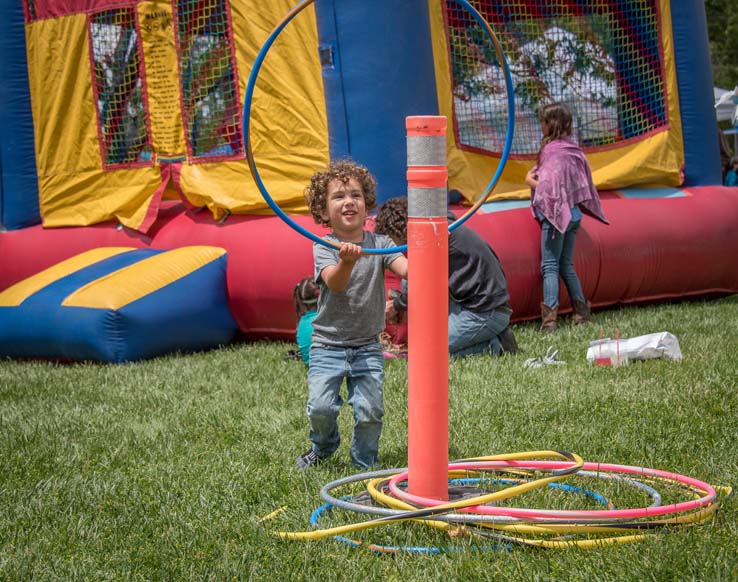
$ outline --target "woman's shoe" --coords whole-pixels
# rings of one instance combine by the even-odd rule
[[[553,308],[548,307],[545,303],[541,303],[541,319],[542,317],[541,331],[548,331],[552,332],[557,330],[557,324],[556,322],[557,318],[558,306]]]
[[[591,312],[590,303],[586,301],[573,300],[574,322],[575,325],[578,325],[586,323],[590,320]]]

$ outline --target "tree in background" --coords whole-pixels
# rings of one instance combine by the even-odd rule
[[[730,89],[738,85],[738,6],[734,1],[724,0],[705,0],[712,68],[715,85]]]

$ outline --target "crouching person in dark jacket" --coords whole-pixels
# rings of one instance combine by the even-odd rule
[[[499,355],[504,352],[516,353],[518,348],[514,335],[509,326],[512,310],[509,304],[509,296],[505,275],[498,258],[488,243],[468,227],[460,226],[449,234],[449,355],[456,356],[484,353]],[[403,198],[393,198],[388,200],[379,208],[376,220],[375,232],[388,235],[399,246],[407,243],[407,200]],[[407,291],[403,292],[387,302],[386,313],[389,320],[400,321],[407,310]],[[452,222],[456,218],[450,213],[448,221]]]

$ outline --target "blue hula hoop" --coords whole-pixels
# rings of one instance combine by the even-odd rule
[[[333,539],[356,548],[364,547],[377,554],[386,553],[394,553],[427,554],[431,555],[467,551],[489,551],[512,550],[512,545],[499,543],[489,546],[452,546],[448,547],[428,546],[390,546],[360,541],[340,535],[334,535]],[[548,488],[561,490],[576,495],[582,495],[595,501],[606,508],[610,507],[609,501],[600,493],[581,487],[560,483],[549,483]],[[330,503],[324,503],[312,512],[309,522],[312,527],[317,528],[320,517],[333,509],[334,505]],[[462,479],[449,479],[449,484],[466,486],[479,484],[484,479],[476,478],[464,478]],[[490,482],[497,484],[516,485],[518,481],[503,479],[494,479]],[[352,496],[346,496],[340,500],[351,500]]]
[[[252,177],[262,196],[272,210],[292,229],[314,242],[333,249],[340,248],[336,244],[319,237],[294,221],[282,210],[269,193],[263,182],[254,159],[250,138],[251,113],[254,90],[262,64],[272,45],[284,29],[298,14],[316,1],[314,0],[304,0],[294,6],[277,25],[262,46],[256,57],[248,80],[244,102],[243,117],[245,121],[243,128],[247,160]],[[507,130],[503,149],[497,169],[482,196],[468,211],[448,227],[450,233],[468,220],[488,198],[500,178],[509,156],[512,145],[514,130],[514,91],[509,66],[495,33],[479,12],[466,0],[452,0],[465,8],[481,26],[494,46],[505,73],[508,115]],[[398,246],[380,249],[364,249],[363,253],[381,255],[407,251],[407,244]]]

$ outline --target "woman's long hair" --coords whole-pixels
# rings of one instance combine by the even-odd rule
[[[537,156],[537,164],[539,164],[541,152],[545,146],[552,141],[572,135],[572,113],[568,106],[563,103],[552,103],[541,108],[539,112],[539,118],[544,127],[544,134],[542,144]]]

